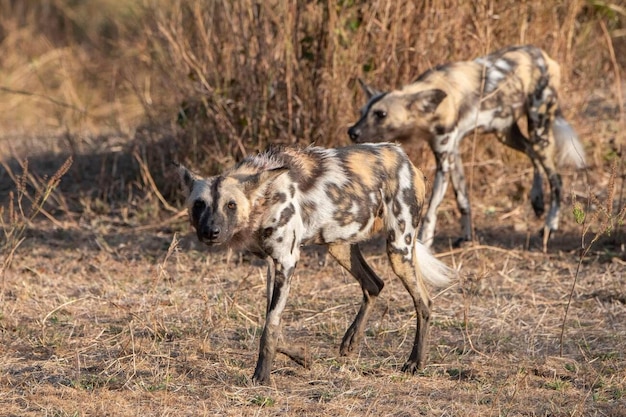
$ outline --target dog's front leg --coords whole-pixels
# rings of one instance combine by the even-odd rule
[[[271,367],[282,337],[281,335],[280,322],[282,313],[285,307],[290,287],[290,282],[296,264],[297,258],[293,253],[288,256],[280,259],[273,259],[273,266],[268,264],[268,296],[266,320],[265,326],[261,337],[259,355],[255,371],[253,377],[253,382],[261,384],[269,384]],[[270,280],[272,284],[270,287]]]
[[[437,167],[428,209],[424,218],[422,224],[418,239],[427,247],[432,246],[436,225],[438,208],[444,198],[449,182],[449,178],[448,174],[449,170],[448,152],[435,152]]]
[[[275,269],[276,269],[274,260],[269,256],[266,259],[267,266],[266,283],[266,318],[268,314],[269,314],[273,291],[275,279]]]
[[[471,209],[467,187],[464,173],[463,164],[458,146],[455,146],[453,151],[449,155],[449,163],[451,167],[450,176],[457,202],[457,206],[461,215],[462,236],[455,242],[455,246],[459,246],[464,242],[468,242],[473,240],[473,233]]]

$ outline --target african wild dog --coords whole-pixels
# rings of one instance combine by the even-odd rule
[[[378,92],[361,82],[369,101],[361,111],[361,117],[348,131],[350,138],[356,143],[390,141],[406,142],[415,138],[426,139],[435,155],[437,166],[430,203],[418,238],[428,246],[432,244],[435,230],[437,210],[447,189],[449,172],[461,215],[462,237],[460,241],[472,239],[471,211],[459,150],[460,140],[471,131],[493,132],[507,146],[527,154],[534,167],[534,177],[530,195],[533,208],[538,217],[544,213],[541,167],[548,178],[551,195],[550,209],[543,229],[545,251],[550,232],[558,229],[562,182],[556,168],[557,151],[559,162],[572,162],[580,168],[585,166],[583,149],[573,129],[563,117],[556,98],[561,78],[559,65],[540,49],[532,46],[515,46],[506,48],[468,62],[459,62],[438,66],[425,72],[412,84],[391,92]],[[527,120],[529,138],[521,132],[518,123],[524,115]]]
[[[303,365],[306,361],[301,352],[283,343],[280,328],[281,315],[285,306],[293,273],[300,256],[301,244],[326,244],[331,255],[357,279],[363,291],[363,299],[359,312],[343,338],[339,352],[344,355],[355,349],[362,338],[367,318],[384,283],[366,263],[357,245],[379,230],[386,234],[388,256],[392,266],[411,296],[417,313],[417,329],[412,351],[402,370],[412,373],[424,365],[427,349],[426,343],[431,303],[424,280],[436,286],[447,285],[452,272],[415,239],[425,192],[423,174],[415,168],[399,146],[391,144],[366,144],[336,149],[326,149],[317,147],[273,149],[245,159],[220,175],[204,179],[196,176],[181,166],[179,170],[188,193],[187,203],[190,219],[200,241],[210,245],[226,245],[246,248],[268,261],[266,323],[261,338],[259,355],[253,381],[267,384],[275,352],[281,352]]]

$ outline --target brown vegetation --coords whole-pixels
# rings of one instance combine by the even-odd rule
[[[0,414],[17,416],[154,415],[442,415],[621,416],[626,408],[625,177],[626,9],[615,1],[359,1],[317,2],[292,1],[106,0],[0,1],[0,185]],[[359,304],[359,288],[319,247],[308,250],[298,269],[285,316],[285,337],[308,346],[315,362],[306,370],[278,356],[271,388],[250,385],[265,308],[263,266],[247,255],[210,250],[197,245],[178,207],[178,183],[168,161],[175,158],[208,175],[271,143],[335,145],[348,143],[346,131],[364,100],[355,81],[358,76],[383,89],[403,85],[434,64],[482,55],[501,46],[530,42],[543,48],[562,65],[562,105],[586,147],[590,169],[584,173],[566,172],[563,226],[544,255],[539,249],[540,220],[534,218],[528,199],[532,173],[527,160],[486,137],[467,138],[464,149],[471,184],[478,244],[452,251],[448,244],[459,235],[453,198],[447,198],[439,211],[441,228],[435,246],[443,260],[463,272],[459,283],[435,297],[429,366],[420,376],[399,373],[414,320],[411,304],[391,272],[378,240],[364,248],[368,259],[386,282],[361,350],[353,358],[338,357],[340,338]],[[414,161],[432,178],[434,160],[425,146],[411,148]]]

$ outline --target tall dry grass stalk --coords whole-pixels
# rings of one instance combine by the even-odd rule
[[[626,180],[626,161],[620,148],[613,157],[607,189],[606,199],[602,203],[589,189],[588,193],[587,208],[573,196],[573,215],[577,223],[581,225],[581,250],[564,313],[559,341],[560,347],[560,355],[563,356],[564,339],[568,314],[575,290],[581,271],[583,263],[589,254],[593,246],[603,237],[612,237],[616,245],[622,245],[621,251],[624,251],[622,238],[626,221],[626,203],[623,199],[624,184]],[[618,189],[618,179],[621,183]]]
[[[22,174],[15,174],[7,163],[1,162],[4,168],[16,186],[16,191],[10,191],[9,200],[6,207],[0,207],[0,223],[3,233],[0,237],[0,276],[4,276],[5,271],[10,267],[15,252],[25,238],[25,233],[30,223],[40,214],[55,222],[54,218],[44,207],[63,177],[73,164],[70,156],[51,177],[39,179],[29,173],[28,159],[22,162]]]

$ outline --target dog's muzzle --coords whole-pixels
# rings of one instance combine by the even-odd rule
[[[220,244],[219,239],[221,232],[220,226],[215,225],[205,225],[198,229],[197,234],[198,239],[205,244],[209,245]]]

